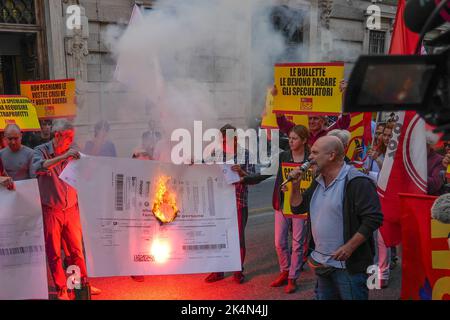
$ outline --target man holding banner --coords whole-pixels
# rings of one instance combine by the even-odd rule
[[[71,148],[74,137],[74,126],[66,120],[56,120],[52,129],[54,137],[51,141],[35,148],[33,160],[33,171],[37,176],[41,198],[44,222],[44,231],[45,243],[49,266],[58,292],[57,298],[61,300],[69,300],[66,276],[61,259],[61,241],[65,241],[69,250],[72,262],[79,268],[81,279],[86,279],[87,275],[82,243],[82,233],[78,205],[77,193],[75,189],[61,180],[59,176],[70,160],[80,158],[79,152]],[[98,289],[91,287],[91,294],[100,294]]]

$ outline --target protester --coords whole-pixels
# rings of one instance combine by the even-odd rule
[[[158,149],[158,144],[161,140],[161,132],[157,129],[157,125],[155,120],[149,120],[148,125],[148,130],[142,133],[142,144],[140,147],[144,148],[148,154],[149,154],[152,159],[157,159],[161,156],[155,154],[157,147]]]
[[[33,150],[27,147],[22,145],[22,134],[20,128],[14,124],[10,124],[6,126],[4,133],[7,143],[7,147],[1,150],[0,151],[0,157],[3,163],[4,169],[8,176],[12,178],[15,181],[23,180],[32,178],[32,168]]]
[[[108,135],[110,128],[110,126],[108,122],[104,120],[99,121],[95,124],[94,131],[94,138],[86,142],[84,150],[84,153],[94,156],[99,156],[116,157],[117,155],[115,145],[108,139]]]
[[[427,194],[432,195],[439,196],[445,192],[444,185],[446,181],[445,174],[447,167],[443,165],[446,163],[442,161],[445,158],[434,150],[434,146],[438,143],[439,137],[435,134],[429,131],[426,132],[427,154],[427,171],[428,175],[427,184]]]
[[[133,153],[132,158],[138,158],[139,156],[143,158],[149,158],[149,160],[153,160],[154,158],[154,146],[152,145],[152,141],[153,141],[150,137],[150,133],[151,132],[147,131],[142,134],[141,143],[138,147],[134,149]]]
[[[307,143],[309,135],[308,129],[301,125],[295,125],[289,133],[289,144],[290,150],[280,153],[279,158],[279,166],[273,194],[273,207],[275,211],[275,246],[278,258],[280,269],[280,274],[271,284],[272,287],[278,287],[287,284],[285,288],[285,293],[294,293],[298,287],[296,282],[299,277],[303,263],[304,249],[304,245],[306,242],[306,227],[305,220],[285,216],[282,211],[284,200],[284,193],[280,191],[280,186],[283,181],[282,174],[282,163],[295,163],[300,165],[308,159],[309,153]],[[289,238],[289,231],[292,231],[292,243],[291,250],[288,242]]]
[[[231,169],[239,174],[240,177],[244,177],[255,173],[255,168],[254,164],[250,164],[248,150],[238,150],[242,146],[238,146],[236,136],[230,141],[228,141],[226,135],[228,131],[236,133],[236,128],[228,124],[227,124],[220,129],[222,137],[222,145],[223,159],[221,159],[225,164],[227,157],[234,159],[234,164]],[[245,238],[245,229],[248,218],[248,187],[246,182],[242,181],[235,184],[237,214],[239,237],[241,261],[242,265],[242,271],[235,271],[233,274],[233,280],[239,284],[243,283],[245,279],[243,272],[244,268],[244,262],[246,253]],[[209,283],[224,279],[224,272],[213,272],[206,277],[205,281]],[[245,154],[244,163],[238,165],[238,154]]]
[[[375,130],[373,139],[374,141],[378,141],[378,137],[383,134],[384,129],[386,126],[386,125],[382,123],[378,123],[376,126],[376,130]]]
[[[57,298],[64,301],[69,299],[66,282],[66,278],[61,259],[61,240],[64,239],[70,253],[71,261],[80,268],[81,279],[86,279],[87,275],[83,252],[81,227],[76,190],[61,180],[59,176],[70,160],[80,158],[79,152],[71,148],[74,138],[75,131],[73,125],[65,120],[58,120],[53,124],[52,131],[54,135],[52,140],[35,148],[33,160],[33,171],[37,176],[42,204],[44,224],[44,236],[49,267],[55,284],[58,291]],[[100,290],[91,286],[91,294],[99,294]]]
[[[48,142],[52,139],[52,134],[51,130],[52,124],[52,120],[45,119],[47,120],[41,120],[39,121],[41,129],[40,131],[26,133],[23,135],[23,139],[22,143],[32,149],[33,149],[37,146]]]
[[[346,150],[347,150],[351,138],[351,134],[348,130],[334,129],[332,130],[330,130],[327,134],[327,136],[336,136],[342,143],[345,151]],[[352,160],[348,158],[347,155],[345,155],[344,160],[346,163],[350,163],[351,161]],[[362,150],[362,148],[360,147],[355,152],[359,151],[360,153]]]
[[[378,143],[374,146],[368,151],[368,155],[364,166],[369,172],[373,172],[378,174],[381,170],[384,160],[388,145],[392,137],[393,124],[389,124],[385,126],[385,127],[381,136],[378,136]]]
[[[309,159],[314,163],[312,167],[319,175],[308,190],[301,194],[299,186],[299,180],[294,181],[291,199],[291,209],[294,214],[301,214],[309,212],[314,249],[309,259],[310,266],[314,268],[317,278],[317,299],[321,300],[338,299],[368,299],[367,277],[366,270],[372,264],[374,247],[373,238],[373,232],[380,227],[383,219],[380,204],[374,183],[369,177],[344,162],[344,149],[340,140],[336,137],[327,136],[319,138],[312,147]],[[301,178],[301,172],[298,168],[289,173],[294,177]]]
[[[323,136],[327,135],[328,132],[334,129],[348,129],[351,121],[351,117],[349,113],[343,113],[334,124],[328,127],[326,126],[327,122],[327,116],[322,116],[314,115],[308,116],[308,126],[310,134],[308,141],[308,145],[312,146],[317,139]],[[295,124],[287,119],[285,115],[277,113],[276,115],[277,119],[277,123],[279,128],[281,132],[287,134],[290,130]],[[344,101],[345,92],[347,85],[346,80],[341,80],[340,85],[340,91],[342,92],[343,100]],[[276,90],[272,93],[276,94]]]

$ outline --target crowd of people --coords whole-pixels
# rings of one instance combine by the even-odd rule
[[[376,190],[376,182],[395,127],[393,120],[373,125],[373,144],[368,150],[358,147],[354,153],[364,166],[358,167],[346,155],[351,136],[347,130],[350,124],[350,114],[343,114],[330,126],[327,117],[314,115],[308,117],[308,127],[293,124],[283,115],[276,115],[280,130],[288,135],[289,148],[279,154],[279,167],[274,184],[273,197],[275,244],[280,273],[269,285],[273,287],[285,286],[285,293],[294,293],[298,288],[301,274],[307,264],[317,274],[316,299],[368,299],[367,268],[371,265],[377,265],[380,271],[379,280],[382,288],[388,287],[390,271],[396,264],[396,247],[386,247],[379,229],[384,219]],[[94,136],[81,148],[74,143],[75,130],[71,122],[64,120],[41,120],[41,131],[23,134],[18,125],[10,124],[5,128],[0,145],[0,185],[14,191],[14,181],[36,178],[39,186],[44,220],[44,236],[48,263],[57,291],[57,299],[70,299],[66,283],[65,267],[74,264],[80,267],[81,277],[87,278],[76,190],[58,178],[69,161],[80,158],[80,152],[94,156],[117,156],[115,145],[108,137],[110,126],[107,121],[100,121],[94,125]],[[271,176],[258,174],[254,165],[249,163],[249,151],[245,150],[245,163],[232,165],[232,169],[242,178],[235,186],[240,250],[242,269],[233,272],[233,280],[239,284],[245,282],[244,265],[246,252],[245,239],[245,229],[248,217],[248,186],[257,184]],[[442,150],[436,150],[437,136],[427,133],[428,175],[428,194],[439,195],[446,191],[446,169],[450,162],[450,143],[444,143]],[[133,150],[132,158],[146,160],[159,159],[154,153],[161,135],[149,129],[142,134],[142,144]],[[299,186],[304,173],[297,168],[290,173],[292,184],[283,184],[282,163],[290,163],[299,166],[310,160],[315,174],[311,186],[302,193]],[[236,164],[239,145],[236,138],[227,142],[226,133],[237,129],[228,124],[221,128],[224,162],[230,154],[234,155]],[[294,216],[283,214],[284,197],[289,188],[291,192],[290,206]],[[213,272],[204,280],[209,283],[224,279],[224,272]],[[91,294],[100,294],[100,290],[92,286]],[[143,276],[131,276],[135,281],[143,281]],[[306,220],[294,215],[308,213]]]

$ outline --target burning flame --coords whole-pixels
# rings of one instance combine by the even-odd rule
[[[155,239],[152,244],[151,249],[151,253],[154,257],[156,262],[161,263],[162,263],[166,262],[169,257],[170,249],[170,247],[168,243],[159,239]]]
[[[175,220],[179,212],[176,202],[176,197],[175,193],[169,191],[166,185],[170,177],[163,176],[158,179],[155,198],[152,211],[157,220],[161,223],[169,223]]]

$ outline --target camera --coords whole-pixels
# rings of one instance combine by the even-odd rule
[[[436,126],[435,132],[444,132],[443,140],[450,139],[450,29],[425,44],[429,54],[423,55],[398,55],[360,56],[351,74],[345,96],[343,112],[362,112],[414,110],[430,125]],[[422,40],[426,32],[443,24],[446,20],[441,17],[450,11],[448,7],[450,0],[444,0],[436,6],[435,1],[415,0],[409,0],[404,11],[405,21],[409,29],[414,32],[420,31],[418,50],[422,44]]]

